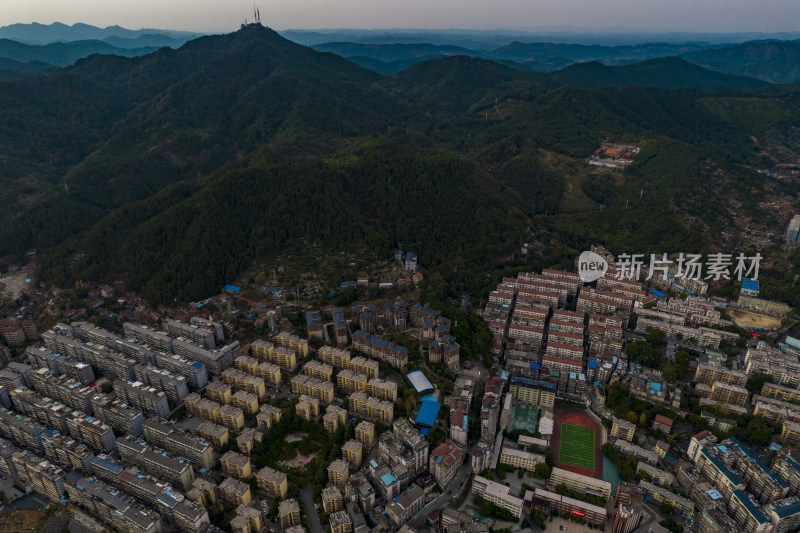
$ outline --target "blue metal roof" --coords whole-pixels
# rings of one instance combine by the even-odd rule
[[[742,289],[747,290],[759,292],[759,281],[754,279],[748,278],[742,278],[741,283],[742,285]]]
[[[386,485],[389,485],[395,482],[396,482],[396,478],[391,474],[393,473],[387,473],[380,477],[382,482]]]
[[[735,437],[731,437],[729,440],[735,444],[750,458],[755,462],[757,466],[782,488],[788,487],[788,485],[781,479],[764,465],[758,457]]]
[[[750,514],[758,523],[762,524],[767,522],[767,518],[765,516],[755,505],[749,498],[746,493],[742,489],[738,489],[734,491],[734,495],[741,501]]]
[[[742,484],[741,480],[732,472],[718,459],[711,454],[707,449],[703,448],[701,451],[702,454],[706,455],[709,459],[721,473],[727,477],[736,485]]]
[[[662,292],[655,289],[651,289],[650,292],[656,296],[660,298],[664,298],[666,295],[666,294]]]
[[[597,361],[591,360],[590,359],[587,363],[587,368],[593,369],[597,369],[598,367],[598,365]]]
[[[223,290],[231,292],[238,293],[240,292],[241,288],[233,285],[227,284],[223,287]]]
[[[441,407],[441,403],[434,401],[426,401],[421,404],[419,412],[415,420],[415,423],[425,426],[431,427],[435,424],[438,413]]]
[[[800,502],[796,502],[791,504],[774,509],[774,511],[778,516],[780,518],[785,518],[795,514],[800,513]]]

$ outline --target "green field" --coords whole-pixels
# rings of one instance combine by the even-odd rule
[[[565,464],[587,469],[594,470],[595,466],[595,429],[562,422],[559,449],[559,462]]]

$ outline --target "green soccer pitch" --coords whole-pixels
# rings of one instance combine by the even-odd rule
[[[595,466],[595,429],[576,425],[568,423],[561,423],[561,430],[559,448],[559,462],[590,470],[594,470]]]

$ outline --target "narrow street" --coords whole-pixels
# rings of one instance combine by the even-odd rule
[[[315,504],[313,498],[313,485],[308,485],[300,490],[300,496],[305,508],[306,517],[308,518],[309,525],[312,533],[325,533],[320,522],[318,513],[316,511]]]

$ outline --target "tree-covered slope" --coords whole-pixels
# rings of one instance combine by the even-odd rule
[[[698,251],[709,247],[717,234],[738,235],[735,212],[746,213],[751,224],[774,219],[757,201],[765,195],[797,195],[796,186],[754,172],[766,161],[789,160],[800,95],[796,86],[758,88],[762,82],[708,71],[673,58],[626,66],[581,65],[553,74],[518,71],[488,60],[460,56],[421,62],[390,78],[360,67],[339,56],[297,45],[255,24],[233,34],[198,38],[177,49],[163,49],[143,57],[92,56],[51,74],[0,85],[0,141],[0,194],[8,207],[0,216],[0,257],[38,247],[39,274],[63,286],[77,279],[124,279],[154,302],[196,298],[215,290],[258,259],[298,242],[318,244],[320,253],[353,248],[386,258],[397,241],[418,252],[426,267],[451,273],[502,264],[526,237],[526,225],[545,233],[543,254],[558,261],[562,251],[602,240],[616,251],[673,251],[684,245]],[[585,159],[606,139],[637,143],[643,149],[624,173],[599,173]],[[779,151],[768,143],[786,133]]]
[[[178,50],[165,49],[146,57],[132,60],[91,58],[30,88],[19,82],[0,89],[16,99],[0,113],[19,121],[15,130],[27,131],[29,140],[47,130],[53,138],[47,145],[60,148],[73,166],[67,171],[60,186],[19,211],[2,232],[2,252],[18,252],[29,246],[51,246],[86,228],[117,207],[150,196],[165,185],[207,173],[264,145],[286,138],[302,140],[304,153],[324,153],[352,138],[380,133],[403,118],[403,107],[370,85],[379,76],[331,54],[322,54],[289,42],[268,29],[251,27],[231,35],[196,39]],[[56,104],[57,98],[64,98],[64,105],[87,110],[83,134],[75,136],[75,119],[59,123],[64,132],[30,121],[30,112],[45,119],[47,108]],[[29,150],[47,150],[23,137],[8,142],[26,161],[47,159],[46,153],[28,154]],[[83,82],[97,91],[71,89],[65,85]],[[76,92],[84,101],[70,101]],[[55,84],[56,99],[49,97]]]

